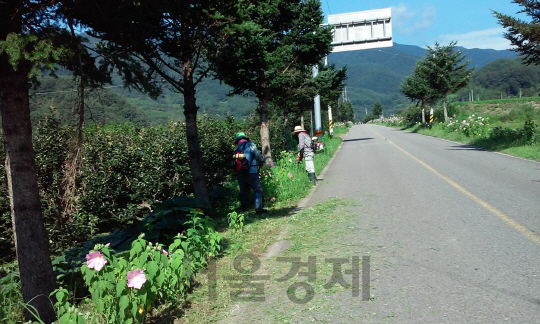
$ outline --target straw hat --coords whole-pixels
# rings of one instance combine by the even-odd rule
[[[293,133],[305,132],[306,130],[303,129],[302,126],[295,126],[294,131],[293,129]]]

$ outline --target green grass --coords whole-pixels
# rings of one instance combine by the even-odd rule
[[[254,218],[252,222],[246,226],[243,232],[234,233],[226,232],[225,237],[230,244],[224,256],[217,261],[216,298],[208,299],[208,273],[200,273],[196,279],[202,286],[187,297],[187,301],[190,305],[178,322],[183,323],[212,323],[218,321],[229,314],[232,304],[237,302],[230,297],[231,288],[226,280],[218,279],[238,274],[233,265],[234,259],[245,252],[261,256],[266,249],[279,238],[289,241],[292,245],[281,253],[278,257],[301,257],[301,261],[305,262],[309,256],[315,256],[317,260],[317,278],[313,285],[315,294],[310,306],[324,309],[324,296],[346,291],[338,284],[328,290],[323,287],[332,276],[332,265],[324,262],[324,257],[349,257],[359,253],[357,246],[343,244],[341,239],[355,222],[353,215],[346,209],[353,204],[341,199],[333,198],[290,217],[288,212],[277,212],[265,218]],[[291,267],[290,263],[278,262],[275,257],[263,261],[261,269],[270,274],[270,281],[265,284],[265,293],[266,301],[261,303],[249,302],[239,302],[250,308],[249,318],[251,322],[291,322],[293,314],[307,311],[306,306],[290,302],[282,303],[276,300],[276,296],[283,296],[291,284],[302,280],[297,277],[284,282],[277,283],[274,279],[283,277]],[[284,237],[279,237],[285,228],[288,234]]]
[[[300,164],[295,161],[297,155],[296,151],[287,153],[282,153],[280,161],[274,161],[275,166],[272,168],[265,166],[260,173],[265,198],[268,203],[279,201],[283,202],[291,200],[297,202],[307,194],[312,186],[308,174],[306,173],[304,160]],[[321,152],[316,153],[314,161],[315,171],[318,176],[331,159],[339,147],[342,141],[341,136],[333,136],[332,138],[325,136],[322,140],[325,144],[325,149]],[[347,132],[349,128],[337,128],[340,135]]]
[[[530,119],[534,121],[536,125],[540,125],[540,97],[535,97],[531,98],[519,98],[458,103],[452,103],[452,106],[458,106],[456,120],[466,120],[470,115],[489,117],[489,128],[488,135],[492,128],[497,127],[501,127],[505,129],[514,129],[523,128],[526,119]],[[449,140],[482,148],[488,150],[500,152],[515,156],[533,160],[540,161],[540,126],[536,130],[536,140],[534,145],[524,145],[521,143],[509,140],[493,139],[495,138],[468,137],[462,132],[450,132],[442,128],[442,124],[436,122],[432,128],[425,127],[420,124],[398,125],[380,124],[382,125],[409,131],[421,134]]]
[[[540,143],[537,142],[532,145],[520,145],[512,142],[500,141],[496,141],[489,138],[467,137],[462,132],[448,132],[442,129],[441,124],[436,124],[431,128],[425,128],[418,124],[411,127],[406,128],[402,126],[392,126],[396,128],[433,137],[441,138],[481,148],[492,151],[500,152],[514,156],[533,160],[540,161]],[[537,139],[540,130],[537,127]],[[520,126],[524,126],[522,122]]]
[[[24,309],[21,288],[17,268],[17,264],[15,262],[7,264],[0,265],[0,323],[20,323],[24,320],[23,315]]]
[[[485,100],[470,102],[453,102],[452,105],[461,106],[473,105],[494,104],[500,104],[522,102],[540,101],[540,97],[524,97],[522,98],[515,98],[501,99],[489,100]]]
[[[271,207],[269,213],[261,215],[250,213],[246,215],[245,228],[240,232],[235,232],[228,230],[222,233],[226,242],[225,254],[217,261],[217,277],[221,278],[238,274],[233,266],[233,260],[241,254],[248,253],[260,256],[279,238],[285,228],[292,228],[290,240],[294,241],[292,250],[297,252],[303,247],[307,247],[312,251],[325,238],[320,235],[330,235],[331,227],[347,214],[343,213],[332,214],[335,209],[344,202],[337,200],[331,200],[310,210],[304,212],[297,216],[289,217],[295,211],[295,207],[299,199],[307,195],[312,187],[305,171],[304,164],[289,163],[286,155],[273,169],[282,168],[294,174],[294,181],[286,178],[280,182],[289,188],[283,190],[294,193],[294,198],[284,199],[290,196],[281,196]],[[176,309],[176,316],[182,317],[177,322],[184,323],[211,323],[219,320],[230,311],[229,307],[233,302],[228,283],[222,280],[217,280],[215,284],[215,298],[209,299],[209,272],[205,271],[198,274],[194,279],[200,286],[187,296],[185,303],[191,306],[182,310]],[[326,145],[325,152],[316,154],[315,161],[315,166],[317,174],[327,165],[339,147],[342,141],[341,135],[348,133],[348,128],[344,127],[335,128],[335,134],[333,138],[324,137],[324,141]],[[276,320],[288,318],[287,313],[276,313]],[[307,182],[307,186],[297,184]]]

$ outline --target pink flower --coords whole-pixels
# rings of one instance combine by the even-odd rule
[[[103,254],[99,251],[93,251],[86,255],[87,265],[87,267],[91,269],[95,269],[96,271],[100,271],[107,262],[107,260],[105,259]]]
[[[291,159],[290,157],[289,162],[292,163],[292,158]]]
[[[130,271],[128,272],[127,279],[128,279],[127,284],[128,288],[130,288],[141,289],[142,285],[148,280],[144,274],[142,269],[137,269],[139,270]]]
[[[109,247],[111,243],[110,242],[105,245],[107,247]]]
[[[163,249],[162,250],[161,252],[166,256],[168,256],[169,255],[167,251]]]
[[[289,171],[288,175],[291,179],[292,181],[293,177],[293,176]]]
[[[274,165],[273,161],[270,161],[269,164],[270,167],[274,167]]]
[[[278,180],[280,179],[276,178],[276,182],[280,181]]]

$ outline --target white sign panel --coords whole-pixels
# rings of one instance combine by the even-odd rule
[[[385,47],[392,47],[392,31],[391,8],[381,9],[330,15],[328,17],[328,25],[334,26],[333,52],[338,52]]]

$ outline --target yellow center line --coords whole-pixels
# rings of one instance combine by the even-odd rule
[[[442,179],[477,203],[493,214],[495,215],[533,242],[540,245],[540,237],[533,232],[509,217],[500,211],[461,186],[454,181],[440,173],[432,167],[427,164],[384,137],[376,131],[370,128],[374,132],[379,136],[384,139],[390,144],[411,158]]]

